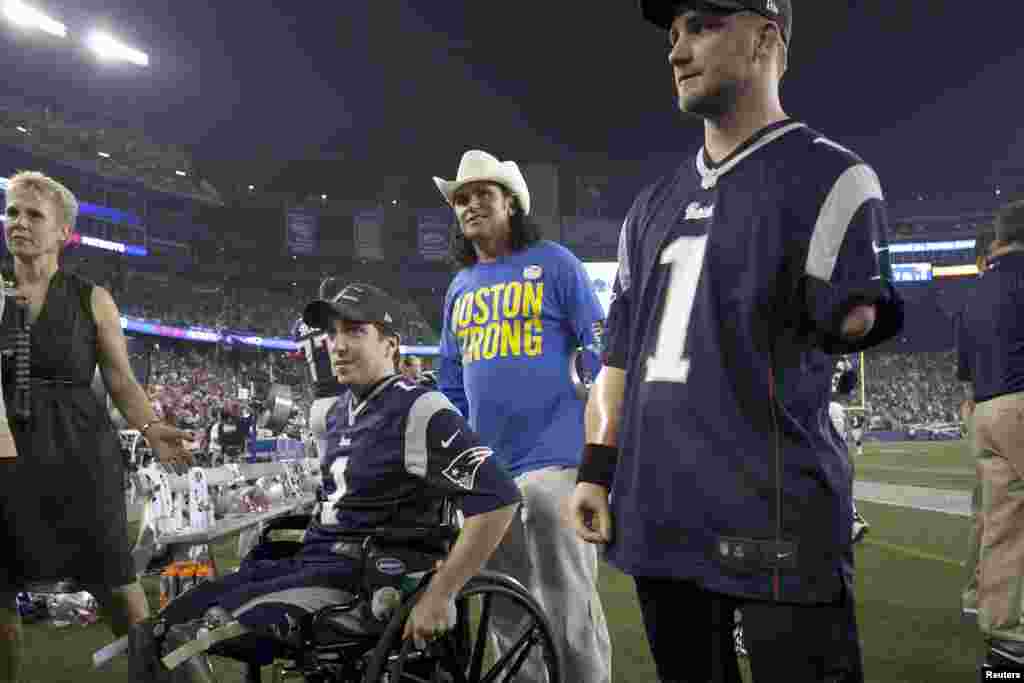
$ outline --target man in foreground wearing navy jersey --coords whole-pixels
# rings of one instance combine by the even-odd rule
[[[279,640],[293,641],[301,636],[299,624],[315,610],[345,601],[344,586],[356,587],[361,579],[359,543],[348,542],[362,530],[384,527],[432,526],[440,521],[441,497],[454,498],[467,519],[456,543],[416,603],[406,623],[405,636],[421,644],[449,629],[449,602],[483,566],[505,534],[521,496],[511,478],[444,395],[409,382],[395,372],[400,340],[396,332],[398,307],[388,295],[371,285],[353,284],[345,287],[334,301],[316,300],[305,309],[304,321],[313,328],[327,330],[333,368],[338,380],[349,388],[332,410],[340,425],[326,452],[325,467],[329,477],[328,499],[321,504],[305,534],[302,550],[292,559],[271,561],[247,558],[237,572],[192,589],[168,605],[159,615],[134,628],[130,639],[134,681],[166,681],[169,675],[159,658],[193,642],[202,627],[238,635],[217,645],[222,653],[262,665],[272,663]],[[217,681],[201,651],[181,664],[185,680],[212,683]],[[416,502],[398,507],[393,501],[409,498]]]
[[[856,155],[786,115],[779,102],[779,82],[787,66],[793,19],[790,0],[662,2],[640,1],[643,17],[669,32],[669,59],[682,112],[704,120],[704,145],[696,157],[640,194],[625,220],[619,246],[619,268],[608,324],[606,362],[588,400],[584,458],[570,510],[576,532],[587,541],[607,544],[608,561],[633,576],[651,648],[662,683],[740,681],[731,633],[734,609],[740,608],[755,682],[863,681],[853,599],[852,468],[832,435],[828,414],[832,361],[825,355],[851,353],[874,346],[897,334],[903,323],[902,307],[891,284],[883,197],[876,174]]]
[[[958,376],[961,381],[973,381],[974,412],[971,437],[981,489],[977,596],[978,624],[991,645],[985,667],[1024,673],[1024,633],[1022,601],[1024,594],[1024,399],[1024,223],[1024,201],[1008,205],[998,213],[995,224],[995,239],[990,248],[987,268],[970,293],[961,331]]]

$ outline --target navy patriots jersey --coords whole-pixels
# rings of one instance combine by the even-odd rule
[[[314,387],[314,397],[318,399],[340,395],[344,391],[344,387],[340,384],[334,374],[327,346],[327,336],[324,331],[307,326],[301,319],[293,326],[293,333],[302,353],[307,366],[307,377]]]
[[[467,518],[519,502],[520,493],[511,477],[444,395],[396,375],[384,381],[361,401],[348,391],[337,401],[328,419],[328,450],[322,466],[327,501],[322,504],[320,519],[306,533],[307,553],[335,541],[337,533],[381,526],[430,526],[439,523],[440,496],[454,498]],[[378,509],[338,510],[334,504],[353,500],[361,502],[382,501]],[[422,502],[395,509],[384,501],[422,493]]]
[[[621,454],[610,498],[616,527],[607,558],[629,574],[693,580],[710,590],[734,595],[802,602],[832,601],[850,578],[851,467],[832,436],[828,411],[834,354],[855,352],[881,343],[902,329],[903,309],[891,284],[884,202],[877,176],[855,155],[800,123],[785,121],[762,130],[716,166],[702,149],[696,159],[641,193],[626,218],[620,240],[619,265],[609,317],[607,364],[627,371],[619,433]],[[844,316],[859,302],[878,305],[875,328],[862,340],[849,343],[839,334]]]

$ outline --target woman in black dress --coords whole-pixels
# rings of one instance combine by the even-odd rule
[[[5,240],[13,258],[19,300],[28,306],[31,336],[30,420],[23,422],[10,418],[16,452],[13,457],[0,458],[0,609],[0,680],[16,681],[21,637],[14,597],[30,581],[74,579],[97,599],[109,618],[114,634],[120,636],[148,615],[148,606],[130,555],[120,446],[106,409],[90,388],[98,364],[114,404],[131,424],[142,431],[161,462],[179,464],[190,462],[181,442],[190,435],[159,422],[148,399],[132,373],[117,307],[108,291],[59,267],[59,256],[72,231],[79,204],[62,184],[36,172],[21,172],[10,179],[6,194]],[[7,333],[15,325],[14,306],[6,305],[1,324]],[[12,377],[4,377],[7,413],[11,415]]]

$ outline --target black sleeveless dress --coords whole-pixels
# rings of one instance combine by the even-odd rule
[[[75,274],[58,271],[52,279],[39,317],[31,331],[31,422],[24,427],[12,418],[12,373],[4,372],[4,396],[18,454],[14,460],[0,460],[0,588],[21,588],[27,582],[73,578],[82,583],[120,586],[136,581],[128,536],[123,464],[118,437],[105,407],[91,390],[98,355],[97,330],[90,304],[93,284]],[[7,305],[0,323],[4,336],[14,327],[14,306]]]

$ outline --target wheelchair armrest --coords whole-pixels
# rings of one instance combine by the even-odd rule
[[[275,517],[263,523],[262,528],[264,533],[276,530],[304,530],[309,526],[313,514],[305,513],[291,514]]]
[[[446,544],[454,542],[458,535],[458,529],[450,526],[431,526],[429,527],[387,527],[362,530],[361,535],[385,543],[406,543],[435,542],[441,544]]]
[[[259,536],[259,544],[267,542],[270,534],[275,531],[284,530],[305,531],[309,526],[312,518],[312,514],[290,514],[273,518],[263,523],[260,529]]]

